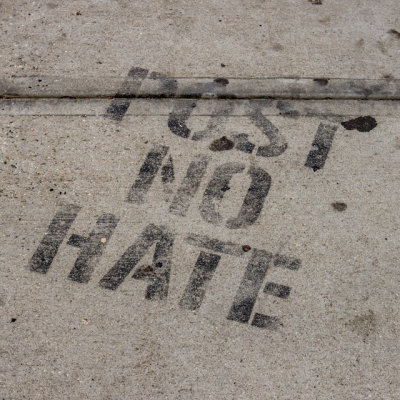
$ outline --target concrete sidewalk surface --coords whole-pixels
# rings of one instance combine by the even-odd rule
[[[0,89],[14,80],[37,76],[46,80],[27,83],[25,90],[43,90],[56,79],[63,81],[65,86],[73,84],[76,91],[88,81],[97,87],[97,93],[105,93],[115,80],[125,77],[132,66],[138,66],[173,78],[184,79],[219,77],[236,79],[265,78],[302,78],[374,80],[400,80],[398,61],[400,54],[400,7],[397,0],[366,1],[354,0],[322,0],[321,4],[307,0],[261,0],[245,2],[239,0],[219,1],[204,0],[193,3],[183,0],[132,1],[128,0],[106,1],[21,1],[7,0],[1,2],[0,19],[2,30],[0,69],[1,74]]]
[[[350,399],[400,399],[399,231],[400,167],[400,18],[398,1],[323,0],[207,1],[37,1],[7,0],[0,3],[0,200],[0,399],[200,399]]]
[[[396,399],[399,395],[399,261],[399,106],[399,102],[347,101],[146,100],[134,98],[122,118],[115,120],[109,109],[127,100],[39,100],[15,99],[1,101],[2,149],[1,178],[1,302],[2,396],[7,399],[166,399],[204,398],[231,399]]]

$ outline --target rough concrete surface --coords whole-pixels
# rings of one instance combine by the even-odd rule
[[[398,64],[400,52],[399,1],[322,0],[214,1],[14,1],[0,2],[0,282],[0,399],[103,399],[312,399],[400,399],[399,231],[400,167],[400,78]]]
[[[321,5],[305,0],[261,0],[243,1],[237,0],[221,1],[203,0],[195,2],[180,0],[133,1],[79,0],[64,2],[51,0],[25,1],[6,0],[1,2],[2,40],[0,44],[1,61],[0,68],[2,75],[38,75],[78,77],[122,77],[134,64],[175,77],[231,77],[254,78],[269,77],[375,79],[400,78],[398,63],[400,48],[400,7],[397,0],[364,1],[358,0],[323,0]]]
[[[133,100],[121,121],[109,116],[110,100],[13,100],[1,101],[2,146],[1,151],[1,221],[1,393],[4,399],[184,399],[188,398],[247,399],[397,399],[399,395],[399,297],[399,213],[399,106],[397,102],[311,101]],[[271,183],[260,212],[246,209],[245,193],[263,194],[250,180],[251,168],[267,172]],[[110,271],[123,264],[129,268],[115,287],[110,287]],[[254,147],[252,152],[240,150],[243,137],[245,133]],[[177,135],[176,127],[191,129],[188,139]],[[165,293],[165,267],[170,268],[169,285]],[[191,115],[183,119],[185,105],[191,106]],[[216,176],[215,170],[224,165],[230,167]],[[244,226],[233,226],[237,218]]]

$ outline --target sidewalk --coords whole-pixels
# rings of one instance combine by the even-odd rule
[[[400,119],[398,55],[400,50],[398,5],[396,1],[371,2],[322,0],[322,5],[305,0],[257,2],[168,1],[142,2],[122,1],[3,2],[0,8],[4,39],[1,44],[0,113],[0,199],[0,272],[0,398],[11,399],[369,399],[399,399],[399,277]]]

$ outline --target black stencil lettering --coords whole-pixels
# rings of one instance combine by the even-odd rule
[[[233,138],[236,144],[235,145],[236,150],[238,150],[248,154],[252,153],[255,147],[255,145],[248,140],[248,134],[240,133],[242,134],[237,134],[233,135]]]
[[[182,100],[175,102],[173,110],[170,114],[168,121],[168,126],[172,133],[183,138],[189,138],[191,131],[186,124],[193,110],[196,105],[196,101],[183,101]],[[206,137],[220,125],[226,116],[230,114],[234,106],[232,102],[220,102],[212,114],[205,130],[194,133],[192,137],[193,140],[200,140]],[[225,92],[225,85],[219,82],[211,81],[213,82],[195,84],[184,88],[180,94],[181,98],[188,97],[195,97],[200,98],[203,94],[214,95],[217,97]]]
[[[186,237],[185,242],[191,245],[198,247],[207,249],[216,252],[220,253],[227,254],[239,257],[246,256],[247,251],[243,250],[243,246],[241,245],[230,242],[221,241],[217,239],[210,238],[206,236],[197,234],[191,234]]]
[[[105,116],[108,118],[118,121],[121,121],[126,113],[130,105],[130,100],[114,99],[111,103],[107,109]]]
[[[209,137],[213,134],[218,134],[221,125],[226,122],[227,118],[232,112],[234,108],[234,103],[230,101],[220,101],[222,102],[217,102],[205,129],[201,131],[195,132],[193,133],[192,140],[199,141],[203,140]]]
[[[163,97],[169,97],[174,96],[177,90],[177,82],[175,79],[168,77],[165,75],[161,73],[156,72],[152,72],[149,76],[149,79],[154,80],[158,80],[161,84],[159,90],[158,96]]]
[[[207,168],[207,161],[204,159],[197,161],[193,161],[188,167],[186,175],[177,191],[175,196],[170,206],[170,212],[176,215],[185,216],[190,204],[191,199],[193,198],[198,189],[205,172]]]
[[[121,121],[128,109],[130,105],[130,100],[118,100],[118,98],[129,98],[136,97],[144,79],[145,79],[149,70],[136,67],[132,67],[129,72],[120,90],[115,94],[116,99],[112,101],[106,111],[105,115],[106,117],[114,120]]]
[[[231,229],[236,229],[245,227],[254,224],[262,211],[263,205],[271,184],[271,177],[267,172],[258,167],[251,166],[249,172],[251,179],[251,183],[241,207],[240,211],[237,217],[233,219],[229,219],[226,224],[227,227]]]
[[[156,146],[149,152],[145,160],[140,169],[139,175],[130,190],[128,197],[128,202],[140,204],[144,202],[144,198],[161,166],[163,160],[167,153],[169,148],[165,146]]]
[[[33,271],[42,273],[46,273],[50,267],[55,256],[70,227],[74,221],[81,207],[74,205],[66,205],[55,215],[48,228],[46,233],[29,263],[28,267]]]
[[[177,102],[174,106],[173,110],[170,114],[168,121],[168,127],[174,134],[183,138],[188,138],[190,135],[190,130],[186,124],[187,119],[190,117],[192,110],[196,105],[196,103],[192,101],[183,101],[181,102]]]
[[[236,229],[245,227],[251,225],[256,221],[260,214],[271,184],[271,179],[268,173],[259,168],[251,166],[249,172],[251,179],[251,183],[241,207],[238,216],[230,219],[226,222],[226,226],[231,229]],[[222,223],[222,217],[217,210],[217,204],[223,199],[225,192],[224,188],[228,187],[233,174],[240,173],[244,170],[244,165],[239,163],[228,163],[217,167],[205,191],[200,209],[201,214],[204,220],[217,225]]]
[[[215,254],[207,253],[201,251],[193,270],[188,284],[180,301],[179,305],[184,308],[192,310],[198,309],[200,307],[205,295],[205,287],[208,281],[210,281],[221,257]]]
[[[145,69],[138,67],[132,67],[129,72],[121,88],[118,92],[115,97],[119,98],[123,98],[136,97],[141,86],[149,71]]]
[[[299,269],[301,265],[301,261],[297,259],[287,256],[277,254],[279,255],[275,255],[274,260],[274,265],[275,267],[286,268],[292,270],[297,270]]]
[[[272,254],[266,251],[253,249],[252,253],[252,257],[247,265],[246,270],[238,289],[233,303],[227,318],[238,322],[245,323],[249,321],[255,303],[266,274],[268,268],[269,268],[272,258]]]
[[[288,298],[290,294],[291,288],[287,286],[271,282],[268,282],[265,287],[263,292],[280,298]]]
[[[265,157],[273,157],[281,155],[287,148],[287,142],[284,136],[279,133],[279,129],[276,127],[263,115],[259,106],[252,104],[251,105],[249,116],[250,119],[254,124],[269,140],[270,144],[265,146],[259,146],[255,155]]]
[[[87,238],[77,235],[72,235],[67,243],[70,245],[75,246],[80,248],[79,255],[72,270],[69,275],[70,279],[77,282],[84,283],[89,281],[93,271],[97,258],[101,256],[104,248],[107,244],[119,220],[112,214],[103,214],[97,221],[94,229]]]
[[[329,125],[321,123],[319,126],[312,145],[314,149],[309,152],[305,165],[305,166],[313,169],[313,172],[323,168],[329,153],[337,127],[338,126]]]
[[[154,244],[156,245],[153,257],[153,263],[144,271],[136,271],[132,278],[145,280],[150,282],[147,288],[146,299],[165,299],[168,294],[169,280],[171,264],[173,241],[173,234],[163,227],[150,224],[145,228],[140,236],[133,245],[128,248],[122,256],[106,275],[101,280],[99,284],[101,287],[112,290],[116,290],[126,277],[135,267],[145,254],[150,247]]]
[[[264,329],[275,330],[280,324],[279,318],[275,317],[257,313],[255,313],[253,320],[251,324],[251,325]]]
[[[173,182],[175,178],[174,173],[173,161],[171,156],[170,156],[167,163],[163,165],[161,172],[162,183],[167,184],[171,183]]]
[[[223,189],[229,185],[230,181],[234,174],[241,173],[245,168],[244,164],[231,162],[221,165],[217,167],[204,193],[202,202],[200,206],[200,212],[204,220],[213,224],[218,225],[222,223],[222,217],[217,210],[217,204],[223,199],[225,192]]]

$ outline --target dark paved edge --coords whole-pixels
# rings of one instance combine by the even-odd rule
[[[306,117],[318,117],[342,123],[343,118],[355,118],[361,116],[372,115],[376,117],[387,117],[399,115],[400,111],[400,102],[395,100],[316,100],[300,99],[296,100],[244,99],[229,100],[213,99],[195,99],[196,107],[192,108],[190,115],[199,117],[215,115],[217,109],[223,114],[224,108],[220,108],[222,102],[230,109],[229,118],[247,117],[251,103],[256,103],[261,107],[264,116],[282,116],[291,118]],[[127,104],[123,116],[139,116],[150,117],[159,116],[169,117],[174,107],[187,106],[187,99],[178,99],[142,98],[125,100],[121,99],[114,100],[102,98],[11,98],[9,99],[0,99],[0,116],[42,116],[65,117],[75,116],[94,117],[104,117],[112,104],[116,102]],[[134,107],[129,105],[134,102]]]
[[[250,79],[236,78],[174,78],[149,74],[138,83],[136,77],[65,77],[43,76],[17,76],[0,78],[0,98],[97,98],[178,98],[263,99],[308,99],[313,100],[328,99],[341,100],[345,99],[358,100],[400,100],[400,79],[362,79],[292,78],[254,78]]]

